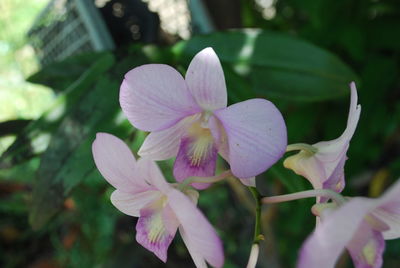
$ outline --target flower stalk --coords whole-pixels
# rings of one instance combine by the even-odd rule
[[[275,203],[279,203],[284,202],[301,199],[313,197],[326,197],[326,198],[334,200],[338,205],[343,205],[346,201],[346,199],[341,195],[331,190],[327,189],[318,189],[314,190],[311,190],[303,191],[291,194],[282,195],[267,197],[262,198],[262,203],[268,204]]]

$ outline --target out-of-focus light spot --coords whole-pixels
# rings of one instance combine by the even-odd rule
[[[95,0],[95,6],[99,8],[103,8],[109,1],[112,1],[110,0]]]
[[[50,133],[42,133],[44,134],[40,134],[38,137],[31,141],[31,146],[33,150],[34,153],[40,153],[46,150],[50,141],[51,137]]]
[[[7,42],[0,40],[0,52],[1,54],[5,54],[9,52],[10,48],[10,46]]]
[[[276,0],[257,0],[255,1],[261,12],[264,19],[269,20],[273,19],[275,17],[276,13],[276,7],[275,9]]]
[[[57,104],[57,107],[51,110],[51,112],[46,115],[46,121],[49,122],[54,122],[58,120],[64,115],[66,108],[65,102],[63,103]]]
[[[124,16],[125,12],[124,11],[124,6],[120,3],[114,3],[112,7],[113,11],[113,15],[120,18]]]
[[[141,0],[147,4],[150,11],[158,13],[161,23],[161,28],[166,32],[170,34],[177,35],[184,39],[188,39],[191,33],[190,26],[190,18],[188,6],[186,0]]]

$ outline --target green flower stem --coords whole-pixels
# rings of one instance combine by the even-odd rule
[[[295,200],[306,198],[315,197],[326,197],[331,199],[335,201],[338,205],[343,205],[346,201],[346,199],[341,195],[331,190],[327,189],[318,189],[314,190],[311,190],[299,192],[291,194],[281,195],[269,197],[265,197],[261,199],[261,202],[266,204],[277,203]]]
[[[255,187],[248,187],[254,198],[256,203],[255,214],[255,222],[254,233],[253,244],[259,244],[260,241],[264,240],[264,236],[261,233],[261,213],[262,201],[262,197]]]

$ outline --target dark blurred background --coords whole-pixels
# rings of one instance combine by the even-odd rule
[[[211,0],[61,0],[45,1],[1,0],[0,5],[0,112],[0,267],[193,267],[192,261],[178,235],[170,247],[166,265],[135,242],[136,218],[125,216],[112,206],[109,200],[112,189],[99,174],[92,161],[91,146],[96,132],[109,132],[125,140],[136,152],[147,134],[133,128],[121,113],[118,101],[119,86],[125,73],[138,65],[155,62],[169,64],[184,73],[192,57],[203,48],[210,46],[218,53],[224,69],[230,103],[256,97],[266,98],[274,102],[282,112],[287,123],[289,143],[310,143],[337,138],[345,129],[349,104],[349,81],[356,81],[362,110],[359,124],[351,143],[345,168],[347,185],[344,194],[377,197],[400,176],[400,81],[399,77],[400,49],[400,2],[396,0]],[[254,218],[254,203],[250,194],[237,180],[230,179],[201,192],[199,206],[215,227],[223,240],[226,257],[225,267],[242,267],[246,265],[252,241]],[[309,212],[314,200],[302,200],[278,205],[264,206],[262,215],[265,240],[262,244],[258,267],[294,267],[301,244],[315,226],[315,219]],[[283,168],[282,161],[257,178],[258,189],[265,195],[283,194],[312,188],[306,180]],[[383,267],[400,267],[400,241],[387,241]],[[170,160],[160,164],[169,180],[173,181]],[[337,267],[352,267],[351,259],[344,253]],[[220,161],[220,169],[226,168],[226,164]]]

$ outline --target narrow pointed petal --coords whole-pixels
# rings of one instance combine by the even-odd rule
[[[168,261],[167,260],[167,252],[168,248],[172,241],[174,237],[179,224],[172,211],[168,207],[161,208],[153,207],[141,210],[139,219],[136,226],[136,238],[137,242],[147,249],[155,254],[158,258],[164,262]]]
[[[137,171],[143,178],[145,180],[151,185],[161,192],[163,193],[168,192],[171,187],[169,185],[165,179],[160,169],[157,164],[153,161],[147,158],[140,158],[137,163]]]
[[[227,107],[227,93],[223,69],[217,56],[212,48],[205,48],[196,55],[192,60],[188,68],[185,78],[190,91],[196,100],[196,101],[203,109],[212,111],[217,109]]]
[[[196,247],[190,243],[192,243],[192,242],[190,238],[187,235],[182,227],[179,227],[179,231],[183,241],[185,244],[191,256],[196,267],[197,268],[207,268],[207,265],[205,260],[202,255],[198,252],[196,251]]]
[[[285,151],[287,143],[287,138],[286,127],[282,116],[278,109],[269,101],[261,99],[252,99],[232,105],[227,108],[215,111],[214,114],[221,122],[228,138],[229,150],[229,161],[233,174],[240,178],[247,178],[255,176],[263,172],[270,167],[281,158]]]
[[[374,200],[370,200],[363,198],[354,198],[337,210],[330,213],[317,227],[313,234],[306,240],[301,249],[297,267],[300,268],[321,268],[320,267],[333,268],[337,260],[347,244],[349,243],[353,236],[357,231],[361,223],[368,212],[376,206],[376,202]]]
[[[138,153],[142,157],[146,157],[156,161],[159,160],[165,160],[172,157],[175,157],[178,153],[181,138],[187,130],[188,125],[189,125],[194,121],[199,118],[199,114],[187,117],[183,119],[176,124],[166,129],[160,131],[152,132],[147,136],[142,145]]]
[[[347,125],[346,129],[342,135],[341,138],[346,140],[349,141],[352,137],[354,133],[358,123],[361,111],[361,106],[357,104],[358,100],[358,96],[356,86],[354,82],[353,81],[350,85],[351,93],[351,99],[348,118]]]
[[[189,247],[190,253],[193,257],[195,262],[200,262],[201,258],[205,259],[211,266],[219,268],[223,266],[224,260],[224,255],[221,241],[217,235],[214,229],[204,216],[187,196],[180,192],[174,189],[172,189],[168,194],[168,199],[169,205],[174,212],[183,230],[183,234],[185,237],[185,242]]]
[[[112,135],[105,133],[97,133],[96,138],[92,145],[92,151],[95,163],[103,177],[114,187],[118,189],[122,189],[127,192],[133,192],[140,191],[148,186],[140,177],[136,176],[135,175],[136,160],[128,146],[120,139]]]
[[[133,69],[126,74],[120,90],[120,104],[125,115],[135,128],[147,131],[157,131],[165,129],[175,124],[184,117],[197,113],[201,110],[191,95],[182,76],[174,69],[168,65],[156,64],[148,64]]]
[[[354,235],[352,239],[347,246],[355,267],[358,268],[380,268],[383,262],[382,257],[385,247],[385,242],[381,232],[374,230],[369,226],[367,222],[363,221],[358,228]]]
[[[202,177],[210,177],[215,175],[216,162],[217,158],[217,150],[215,145],[212,140],[210,141],[204,141],[189,137],[184,137],[186,138],[182,138],[178,154],[175,161],[173,169],[173,173],[176,180],[180,182],[189,177],[195,176]],[[198,189],[203,189],[207,188],[211,184],[201,183],[193,183],[193,186]]]
[[[140,217],[140,210],[142,209],[152,202],[162,197],[162,192],[155,190],[150,190],[143,192],[133,194],[125,192],[119,190],[115,190],[112,194],[110,198],[113,205],[124,214],[136,217]]]

